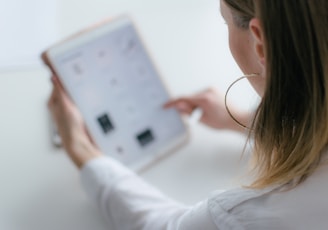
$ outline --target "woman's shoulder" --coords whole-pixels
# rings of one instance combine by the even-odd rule
[[[213,220],[219,228],[228,229],[253,229],[251,230],[263,229],[323,229],[322,226],[328,226],[328,219],[323,214],[328,212],[328,199],[325,198],[328,193],[328,165],[319,169],[304,182],[292,189],[288,189],[289,185],[280,185],[269,187],[265,189],[259,189],[237,188],[222,193],[214,192],[210,197],[208,201],[208,208]],[[323,215],[313,215],[313,213],[318,213]]]
[[[251,229],[255,230],[264,228],[254,228],[254,226],[251,228],[246,228],[249,224],[255,220],[258,220],[261,216],[263,219],[263,209],[261,205],[259,205],[259,200],[268,194],[269,194],[279,188],[276,187],[272,187],[265,189],[261,190],[257,190],[244,188],[238,188],[230,190],[223,192],[214,192],[210,197],[208,201],[208,208],[212,218],[215,223],[219,229],[234,229],[238,230]],[[267,215],[273,217],[273,213],[271,214],[267,213]]]
[[[278,189],[278,186],[274,186],[269,188],[258,190],[254,189],[242,188],[237,188],[225,191],[217,191],[212,193],[209,200],[209,208],[215,209],[219,206],[222,209],[228,212],[230,212],[232,209],[249,200],[256,199],[260,197],[270,193]]]

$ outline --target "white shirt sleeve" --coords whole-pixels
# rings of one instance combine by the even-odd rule
[[[102,157],[89,162],[81,169],[81,175],[82,183],[87,193],[97,205],[108,224],[110,230],[171,230],[197,230],[201,229],[214,230],[218,229],[212,219],[208,206],[208,201],[203,201],[192,207],[188,207],[170,199],[138,177],[138,176],[113,159]]]
[[[263,189],[256,190],[244,188],[233,189],[222,193],[214,193],[206,200],[190,207],[181,204],[170,199],[141,179],[135,174],[113,159],[102,157],[93,160],[86,164],[82,170],[82,182],[87,192],[97,205],[108,223],[110,230],[260,230],[264,229],[269,230],[283,229],[288,230],[296,229],[300,230],[317,229],[327,230],[328,222],[327,216],[328,208],[328,202],[326,198],[328,191],[327,177],[328,173],[328,166],[322,167],[304,182],[293,189],[287,189],[289,185],[276,185]]]

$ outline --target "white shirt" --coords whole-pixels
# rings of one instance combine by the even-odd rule
[[[324,165],[317,169],[315,173],[304,182],[295,188],[287,191],[284,186],[277,186],[261,190],[256,190],[240,188],[221,193],[214,193],[207,199],[193,206],[189,207],[172,200],[167,197],[113,159],[102,157],[88,162],[81,171],[82,183],[87,193],[98,206],[108,224],[110,230],[219,230],[313,230],[328,230],[328,165]]]

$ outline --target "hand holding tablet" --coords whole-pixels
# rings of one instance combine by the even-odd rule
[[[163,110],[163,104],[171,99],[131,20],[127,17],[122,17],[117,19],[100,24],[54,46],[43,53],[42,58],[52,71],[57,75],[66,91],[80,111],[84,119],[89,132],[103,153],[115,158],[134,170],[138,170],[162,157],[184,143],[188,138],[187,128],[180,116],[175,110]]]

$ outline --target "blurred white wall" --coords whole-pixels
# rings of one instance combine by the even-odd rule
[[[218,0],[182,0],[176,1],[170,0],[162,1],[140,0],[85,0],[81,1],[75,0],[62,0],[59,5],[61,14],[60,30],[63,36],[68,35],[82,28],[105,18],[119,15],[123,13],[131,15],[135,20],[140,29],[142,34],[164,77],[169,84],[170,88],[175,95],[188,94],[195,91],[201,90],[211,85],[217,87],[224,92],[233,80],[242,75],[237,66],[233,60],[228,47],[228,38],[226,25],[221,17]],[[254,102],[254,95],[251,88],[248,88],[246,83],[242,82],[231,96],[232,100],[245,108]]]

